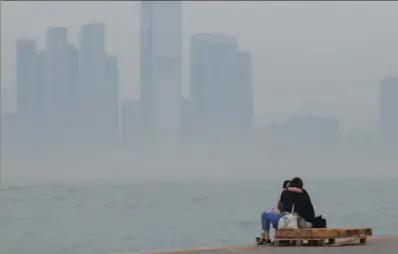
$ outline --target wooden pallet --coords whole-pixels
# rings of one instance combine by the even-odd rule
[[[323,228],[321,229],[280,229],[276,231],[275,239],[274,244],[276,246],[280,245],[286,242],[291,243],[288,245],[299,245],[322,246],[340,246],[357,242],[361,244],[366,244],[367,240],[367,236],[372,236],[372,228],[329,228],[325,229]],[[338,243],[336,243],[336,239],[346,239]]]

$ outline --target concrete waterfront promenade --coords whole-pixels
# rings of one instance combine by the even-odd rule
[[[185,253],[194,254],[283,254],[287,253],[302,254],[375,254],[373,253],[382,254],[398,254],[398,236],[396,237],[369,237],[367,245],[360,245],[356,244],[337,247],[301,247],[303,246],[295,247],[276,247],[256,246],[254,243],[250,245],[231,247],[214,247],[190,249],[173,250],[165,251],[143,252],[139,252],[139,254],[181,254]],[[138,252],[133,253],[124,253],[127,254],[138,254]]]

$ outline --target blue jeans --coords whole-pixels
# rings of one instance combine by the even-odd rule
[[[262,228],[263,231],[265,232],[269,232],[270,228],[271,223],[275,229],[277,227],[280,216],[280,214],[279,213],[269,212],[263,212],[261,216]]]

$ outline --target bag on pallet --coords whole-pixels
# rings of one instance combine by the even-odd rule
[[[313,228],[327,228],[327,222],[325,218],[324,219],[322,215],[315,217],[313,224]]]
[[[294,213],[294,203],[292,207],[291,213],[286,213],[279,219],[278,224],[278,229],[298,229],[298,215]]]

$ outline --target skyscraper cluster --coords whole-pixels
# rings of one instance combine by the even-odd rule
[[[252,123],[251,58],[249,53],[240,51],[236,37],[218,34],[199,34],[192,36],[191,45],[190,74],[191,99],[182,99],[182,3],[177,1],[143,1],[141,5],[141,38],[140,101],[125,101],[119,111],[119,75],[116,57],[106,55],[105,48],[105,31],[104,24],[90,24],[80,27],[78,48],[68,43],[68,30],[64,27],[52,27],[47,29],[45,50],[39,51],[36,42],[31,39],[18,39],[17,44],[17,112],[11,128],[17,141],[25,146],[49,145],[64,146],[79,144],[97,145],[104,144],[108,145],[120,141],[134,144],[137,140],[148,141],[196,137],[213,136],[229,133],[240,134],[249,133]]]
[[[13,126],[16,141],[24,147],[31,146],[49,145],[66,146],[76,144],[83,141],[92,142],[116,142],[118,135],[118,116],[119,112],[118,89],[118,70],[116,57],[106,55],[104,43],[105,37],[104,24],[88,24],[81,28],[79,38],[79,48],[68,43],[68,30],[64,27],[52,27],[47,29],[46,33],[45,50],[38,51],[36,40],[28,39],[17,39],[16,48],[17,57],[16,66],[17,110]]]
[[[189,64],[183,69],[190,74],[189,84],[190,98],[183,98],[182,93],[183,82],[182,77],[182,1],[142,1],[141,5],[140,68],[140,101],[124,101],[120,111],[119,106],[119,75],[117,57],[109,56],[105,51],[105,26],[99,23],[84,25],[80,30],[78,47],[68,43],[68,30],[64,27],[52,27],[47,29],[45,50],[38,51],[36,40],[28,39],[19,39],[16,44],[17,58],[16,70],[17,104],[17,114],[5,116],[6,123],[3,127],[6,139],[22,145],[36,147],[40,145],[72,146],[77,144],[98,145],[117,144],[121,141],[127,144],[141,144],[141,141],[148,142],[171,139],[203,140],[221,137],[246,137],[251,133],[253,122],[252,60],[249,52],[240,49],[237,37],[223,34],[201,33],[192,35],[189,42],[190,50]],[[296,116],[279,126],[276,137],[280,137],[288,143],[295,141],[334,144],[339,136],[339,120],[335,118],[320,118]],[[382,80],[380,88],[380,135],[385,142],[398,144],[398,79],[392,77]]]
[[[239,51],[237,37],[218,34],[199,34],[192,36],[190,47],[191,51],[190,62],[190,86],[191,94],[190,99],[183,99],[182,92],[182,15],[181,2],[175,1],[162,1],[153,2],[148,1],[142,2],[141,17],[141,68],[140,103],[126,102],[123,107],[122,129],[127,132],[122,136],[129,137],[138,136],[151,139],[159,139],[180,137],[187,138],[221,135],[230,133],[245,135],[251,130],[253,112],[252,105],[251,58],[249,53]]]

